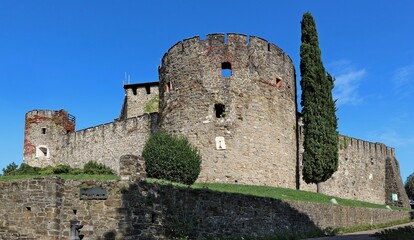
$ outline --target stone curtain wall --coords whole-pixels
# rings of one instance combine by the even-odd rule
[[[315,204],[303,202],[282,202],[278,200],[235,194],[212,192],[206,189],[192,190],[139,182],[129,185],[125,182],[105,181],[64,181],[57,177],[50,177],[30,180],[0,182],[0,198],[3,202],[0,206],[0,239],[36,239],[53,240],[69,238],[70,220],[78,220],[83,226],[80,233],[84,236],[83,240],[101,239],[172,239],[171,231],[180,231],[192,237],[203,236],[215,236],[248,235],[261,236],[278,232],[304,232],[339,226],[352,226],[382,223],[409,218],[408,212],[379,209],[370,209],[323,204]],[[79,200],[79,188],[92,188],[97,186],[106,188],[108,195],[107,200]]]
[[[179,134],[185,135],[200,151],[203,159],[199,182],[222,182],[277,186],[292,188],[296,188],[296,94],[295,71],[291,60],[281,49],[261,38],[235,34],[209,34],[205,40],[195,37],[178,42],[164,55],[159,71],[160,77],[160,126]],[[230,70],[231,67],[231,76],[222,76],[222,70]],[[221,105],[223,112],[216,111]],[[227,148],[224,150],[217,150],[218,147]]]
[[[391,194],[386,187],[386,183],[394,184],[389,189],[393,189],[403,200],[404,206],[408,207],[408,200],[402,186],[401,178],[397,179],[399,175],[399,169],[394,160],[393,169],[387,163],[387,159],[395,159],[395,150],[380,143],[373,143],[345,136],[339,136],[339,164],[338,171],[334,173],[332,177],[322,184],[323,193],[330,195],[351,199],[371,202],[381,204],[393,204],[387,199],[391,199]],[[300,176],[300,190],[316,191],[316,185],[312,184],[306,184]],[[302,162],[303,146],[301,143],[300,156],[300,163]],[[387,178],[386,177],[386,172],[395,174]],[[300,175],[302,166],[300,164]],[[399,182],[399,187],[396,186]]]
[[[83,168],[84,164],[90,161],[94,161],[102,163],[119,173],[119,160],[122,155],[141,155],[143,147],[150,133],[156,125],[157,114],[145,114],[137,117],[129,118],[123,121],[116,121],[74,132],[67,133],[64,128],[52,120],[53,111],[31,111],[26,116],[25,145],[24,162],[30,165],[39,167],[54,166],[60,164],[67,164],[72,167]],[[40,145],[48,148],[48,156],[36,157],[36,150]],[[45,135],[41,128],[45,128]]]
[[[82,130],[61,137],[61,147],[59,156],[61,164],[66,163],[73,167],[81,168],[89,161],[96,161],[104,164],[119,173],[119,160],[122,155],[141,155],[145,143],[151,131],[151,120],[156,115],[145,114],[139,117],[129,118],[124,121],[117,121]]]

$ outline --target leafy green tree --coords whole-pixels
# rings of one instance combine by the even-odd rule
[[[11,163],[4,168],[2,169],[3,173],[4,176],[13,175],[15,175],[18,168],[18,165],[13,162]]]
[[[199,154],[197,149],[191,145],[186,137],[178,137],[164,130],[160,130],[150,136],[144,147],[142,155],[146,164],[146,170],[148,177],[150,177],[172,181],[190,185],[196,181],[201,170],[201,157]]]
[[[412,173],[412,174],[408,176],[404,186],[407,194],[409,198],[409,199],[414,200],[414,173]]]
[[[302,172],[305,183],[314,183],[318,184],[318,193],[320,190],[320,183],[325,181],[331,177],[338,167],[338,140],[337,123],[335,102],[332,97],[332,90],[334,86],[334,80],[331,75],[327,74],[322,62],[317,33],[316,25],[311,13],[307,12],[303,16],[301,24],[302,38],[301,36],[300,58],[301,83],[302,92],[301,101],[304,130],[304,143],[303,166]]]

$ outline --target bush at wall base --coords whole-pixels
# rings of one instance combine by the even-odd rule
[[[197,148],[191,145],[186,137],[181,136],[179,137],[172,134],[164,130],[159,130],[150,136],[144,147],[142,155],[146,163],[146,168],[147,176],[149,177],[177,182],[189,185],[193,184],[197,179],[201,169],[201,157],[198,152]]]
[[[66,174],[77,175],[81,174],[96,175],[114,175],[113,170],[101,163],[98,163],[93,161],[89,161],[89,162],[85,164],[83,169],[69,167],[71,166],[64,164],[53,166],[44,167],[46,168],[33,167],[27,164],[23,163],[18,167],[14,162],[10,164],[5,168],[3,168],[3,176],[7,176],[30,175],[43,175],[62,174]]]

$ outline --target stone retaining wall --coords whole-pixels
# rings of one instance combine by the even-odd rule
[[[319,230],[328,227],[365,225],[382,223],[409,218],[409,212],[380,209],[372,209],[292,201],[288,202],[267,198],[236,194],[213,192],[206,189],[195,190],[150,184],[143,181],[131,184],[121,181],[65,181],[56,177],[4,182],[0,182],[0,239],[69,239],[70,220],[78,220],[84,227],[80,230],[84,240],[97,239],[171,239],[173,234],[182,233],[191,237],[206,236],[214,237],[236,235],[246,235],[261,236],[279,232],[303,232]],[[107,191],[107,200],[80,200],[80,188],[104,187]]]

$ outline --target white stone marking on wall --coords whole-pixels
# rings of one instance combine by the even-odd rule
[[[224,137],[221,137],[219,136],[215,138],[216,145],[216,149],[219,150],[225,150],[226,148],[225,140]]]
[[[372,172],[369,176],[369,180],[373,180],[373,175]]]

